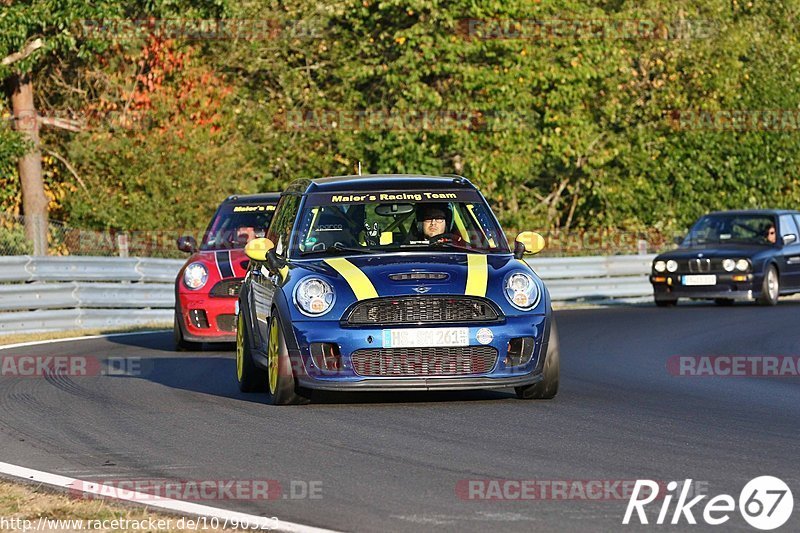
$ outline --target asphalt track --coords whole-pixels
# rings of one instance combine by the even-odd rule
[[[83,479],[277,480],[283,495],[267,501],[227,500],[202,503],[305,524],[352,531],[416,531],[432,529],[458,531],[608,531],[652,529],[656,526],[621,526],[627,500],[611,493],[604,501],[590,501],[576,491],[566,498],[505,501],[465,499],[464,484],[471,480],[603,481],[611,487],[615,481],[645,478],[662,481],[691,479],[699,481],[701,493],[738,495],[745,483],[758,475],[780,476],[795,491],[795,513],[783,530],[799,530],[800,470],[797,451],[800,432],[800,382],[797,378],[713,377],[678,377],[667,372],[666,361],[673,355],[800,355],[800,302],[790,301],[776,307],[688,305],[666,310],[647,306],[556,312],[561,336],[561,390],[555,401],[519,401],[506,391],[441,393],[333,395],[306,406],[270,408],[258,395],[242,395],[236,387],[232,352],[173,353],[170,332],[23,347],[0,352],[0,356],[39,355],[141,358],[141,376],[46,377],[0,377],[0,461]],[[661,526],[660,530],[753,530],[735,510],[725,526]],[[291,485],[300,497],[302,483],[321,482],[321,499],[291,499]],[[661,504],[647,507],[652,523]]]

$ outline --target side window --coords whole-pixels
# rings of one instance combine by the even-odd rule
[[[282,256],[286,256],[289,244],[290,235],[297,213],[301,197],[292,195],[287,195],[282,197],[278,204],[273,220],[269,228],[267,236],[275,245],[275,254]]]
[[[795,235],[795,243],[797,243],[798,233],[798,229],[793,217],[790,215],[782,215],[779,220],[780,234],[782,237],[786,235],[791,234]]]

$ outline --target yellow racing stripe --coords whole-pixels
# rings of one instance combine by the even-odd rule
[[[488,271],[487,256],[482,254],[467,254],[467,266],[468,268],[465,295],[474,296],[485,297],[488,281]]]
[[[323,261],[336,270],[347,282],[350,286],[358,300],[362,300],[372,298],[377,298],[378,294],[369,278],[360,269],[345,258],[330,258]]]

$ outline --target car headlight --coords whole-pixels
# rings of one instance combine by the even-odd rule
[[[661,260],[659,260],[654,263],[654,269],[656,272],[663,273],[666,269],[666,265],[665,261]]]
[[[678,265],[677,261],[673,260],[669,260],[666,264],[666,267],[669,272],[674,272],[678,269]]]
[[[303,314],[314,317],[322,315],[328,312],[332,307],[335,300],[335,294],[332,286],[324,280],[316,277],[309,277],[302,280],[295,286],[294,295],[295,304]]]
[[[750,265],[748,260],[746,259],[739,259],[736,263],[736,269],[742,271],[747,271]]]
[[[540,292],[538,286],[532,277],[526,273],[516,272],[507,276],[505,281],[504,292],[509,302],[516,308],[522,310],[528,310],[534,307],[538,303],[540,296]]]
[[[732,259],[725,259],[722,261],[722,265],[725,271],[729,272],[733,271],[736,265],[736,261]]]
[[[204,264],[197,262],[193,262],[184,270],[183,281],[185,286],[192,290],[196,290],[202,288],[206,283],[208,279],[208,270]]]

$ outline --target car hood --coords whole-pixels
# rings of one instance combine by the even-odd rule
[[[194,262],[202,262],[218,279],[239,278],[243,278],[247,271],[249,260],[242,249],[232,249],[230,250],[205,250],[194,253],[187,261],[184,266]]]
[[[407,253],[364,255],[293,261],[284,288],[291,290],[300,279],[312,274],[321,275],[332,284],[337,296],[334,313],[340,313],[357,300],[378,297],[431,295],[439,294],[484,296],[497,304],[507,313],[517,313],[507,302],[504,292],[504,278],[512,272],[524,272],[538,279],[528,264],[513,258],[512,254],[472,254],[455,252],[434,254]],[[550,301],[540,280],[538,284],[543,294],[537,308]]]
[[[761,253],[772,251],[772,246],[760,245],[730,244],[716,244],[714,245],[706,245],[681,248],[660,254],[655,258],[658,260],[683,260],[694,259],[700,257],[711,259],[740,258],[751,258]]]

